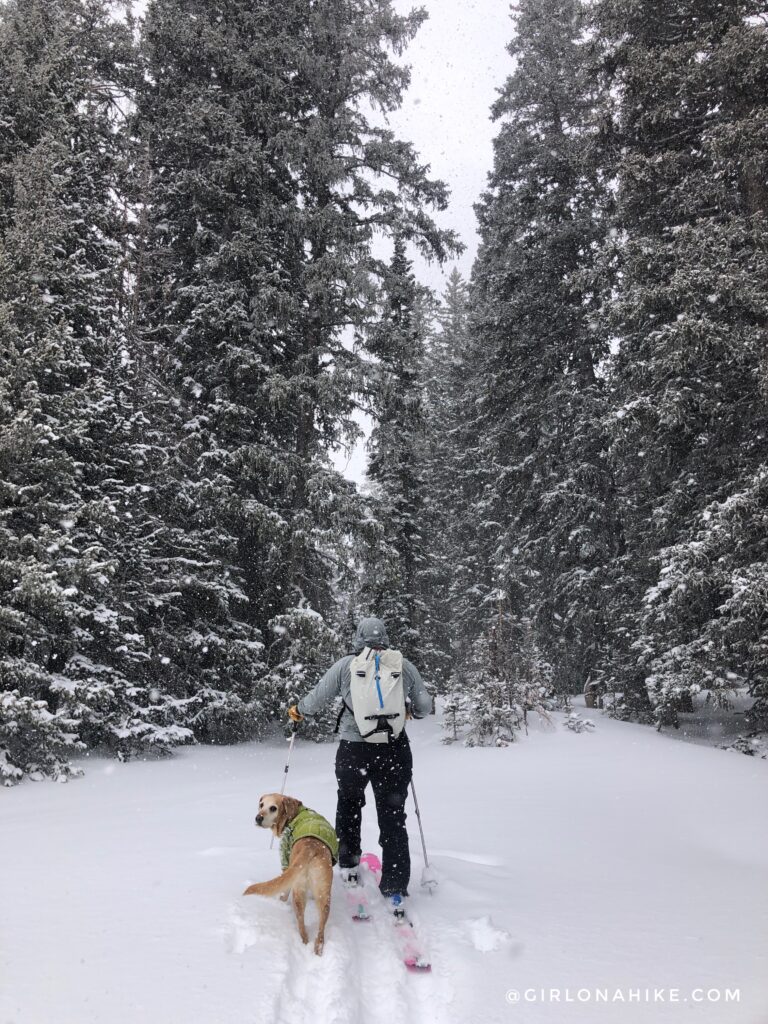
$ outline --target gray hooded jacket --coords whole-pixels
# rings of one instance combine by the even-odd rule
[[[351,664],[355,655],[349,655],[337,661],[325,674],[313,689],[299,701],[297,707],[301,714],[310,716],[318,713],[334,698],[341,696],[347,708],[351,708]],[[417,669],[411,662],[403,658],[403,684],[406,703],[415,719],[423,718],[432,711],[432,700]],[[385,625],[382,620],[375,618],[364,618],[358,625],[353,649],[358,653],[368,646],[386,648],[390,646]],[[339,734],[340,739],[352,741],[364,742],[351,711],[347,710],[342,716]]]

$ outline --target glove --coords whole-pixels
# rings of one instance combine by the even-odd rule
[[[288,715],[292,722],[298,723],[303,720],[304,716],[299,713],[297,705],[294,705],[288,708]]]

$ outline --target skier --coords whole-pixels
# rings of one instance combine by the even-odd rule
[[[410,868],[405,802],[412,775],[412,754],[404,726],[406,718],[423,718],[432,711],[432,700],[416,667],[390,647],[385,624],[379,618],[364,618],[358,624],[354,644],[355,655],[343,657],[328,670],[316,686],[287,712],[294,723],[317,713],[334,698],[341,695],[344,704],[336,727],[343,721],[335,763],[338,790],[335,828],[339,841],[339,867],[346,886],[355,886],[361,853],[361,815],[368,781],[372,786],[376,805],[382,851],[381,893],[387,897],[396,916],[402,913],[403,898],[408,895]]]

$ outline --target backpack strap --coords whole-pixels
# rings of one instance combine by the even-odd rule
[[[352,710],[347,704],[345,700],[342,701],[343,705],[339,713],[337,718],[336,723],[334,730],[334,734],[339,733],[340,724],[345,711],[347,711],[352,714],[353,714]]]
[[[366,720],[377,721],[377,726],[368,733],[362,734],[364,739],[378,731],[383,731],[392,732],[393,730],[386,720],[399,718],[398,714],[392,714],[388,715],[372,715],[366,716]],[[334,734],[338,733],[342,718],[345,712],[353,713],[352,709],[347,705],[346,701],[343,701],[343,705],[337,717],[334,730]]]
[[[389,723],[389,719],[396,719],[400,716],[397,713],[388,715],[373,715],[365,716],[366,721],[375,721],[377,725],[368,732],[360,734],[364,740],[378,732],[385,732],[391,735],[394,731]]]

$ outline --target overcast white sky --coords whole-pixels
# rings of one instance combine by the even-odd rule
[[[487,175],[492,165],[492,140],[499,127],[490,120],[490,107],[511,69],[512,61],[505,48],[512,34],[509,0],[395,0],[394,6],[402,14],[417,6],[424,6],[430,15],[402,59],[412,68],[412,81],[401,109],[390,117],[390,125],[400,136],[413,142],[418,152],[431,166],[431,175],[444,180],[451,189],[451,208],[440,222],[458,230],[468,249],[458,262],[460,270],[468,277],[477,244],[475,216],[472,207],[485,187]],[[442,275],[434,269],[425,273],[420,267],[420,276],[429,284],[441,290]]]
[[[430,16],[404,55],[403,62],[411,66],[412,81],[400,110],[389,116],[389,124],[398,136],[412,142],[423,161],[431,165],[430,176],[444,180],[451,190],[450,208],[437,218],[440,225],[457,230],[468,249],[454,262],[467,279],[477,248],[476,220],[472,206],[485,188],[492,163],[492,140],[499,128],[490,119],[490,108],[513,65],[506,48],[513,31],[508,0],[393,0],[399,14],[424,5]],[[453,263],[441,270],[437,264],[430,265],[411,253],[418,278],[441,294]],[[361,483],[365,469],[364,443],[348,457],[340,453],[335,464],[349,478]]]

